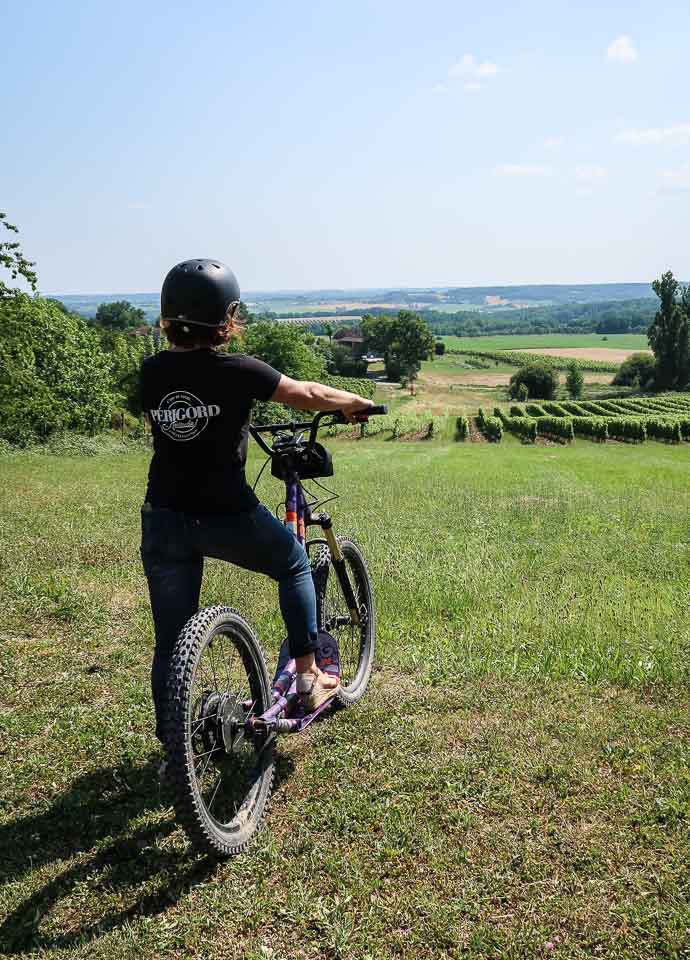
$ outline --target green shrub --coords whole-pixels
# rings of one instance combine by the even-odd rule
[[[569,416],[568,412],[564,407],[557,403],[553,402],[545,402],[541,405],[545,413],[551,416],[560,418]]]
[[[566,379],[566,388],[570,397],[575,400],[581,397],[584,387],[584,377],[578,365],[574,362],[568,365],[568,371]]]
[[[356,378],[333,375],[327,375],[321,378],[322,382],[332,387],[350,392],[355,393],[368,399],[373,399],[375,392],[375,383],[369,379],[363,378]]]
[[[629,386],[636,386],[643,389],[649,389],[655,380],[655,359],[652,354],[639,352],[631,354],[621,365],[612,381],[612,385]]]
[[[524,413],[523,408],[516,405],[511,405],[510,410],[510,417],[523,417]]]
[[[646,440],[646,430],[644,421],[638,418],[626,417],[612,417],[607,420],[608,433],[610,438],[636,443],[643,442]]]
[[[651,418],[645,420],[645,424],[647,436],[658,440],[662,440],[668,443],[680,443],[682,439],[680,423],[676,420],[666,420]]]
[[[564,442],[568,442],[574,440],[573,418],[562,417],[545,416],[537,419],[537,431],[540,436],[544,436]]]
[[[607,422],[606,418],[596,417],[588,417],[574,416],[572,419],[574,435],[588,437],[603,442],[608,439],[608,435]]]
[[[575,417],[580,417],[587,416],[587,411],[582,404],[572,401],[563,401],[559,404],[566,412],[567,414]]]
[[[488,441],[497,443],[502,440],[503,432],[503,426],[501,420],[496,417],[489,417],[484,419],[483,424],[483,432]]]
[[[523,403],[527,401],[529,397],[529,390],[527,384],[523,382],[517,384],[514,398]]]
[[[465,441],[469,434],[469,422],[466,416],[459,416],[456,418],[455,435],[455,441]]]
[[[541,417],[546,415],[545,410],[541,406],[532,403],[528,403],[525,409],[528,416],[533,417]]]
[[[502,419],[503,425],[506,430],[516,435],[525,442],[535,442],[537,435],[537,420],[529,417],[513,416]]]
[[[20,446],[47,439],[52,434],[71,430],[84,433],[95,433],[108,427],[114,400],[108,356],[101,349],[97,333],[82,318],[64,313],[55,303],[41,298],[18,294],[0,300],[0,438]]]

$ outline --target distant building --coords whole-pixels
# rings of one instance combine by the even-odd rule
[[[344,328],[337,331],[333,336],[333,340],[339,344],[349,347],[354,357],[360,357],[364,351],[364,339],[359,330]]]

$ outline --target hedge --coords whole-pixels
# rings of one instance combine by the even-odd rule
[[[645,419],[645,424],[647,436],[670,443],[680,443],[682,439],[680,423],[676,420],[671,420],[655,419]]]
[[[501,442],[503,434],[503,425],[500,419],[492,416],[492,417],[485,418],[483,430],[485,437],[491,442]]]
[[[323,378],[323,382],[328,385],[338,389],[358,394],[368,399],[373,399],[375,392],[375,382],[371,380],[363,378],[352,378],[334,375],[328,375]]]
[[[529,417],[516,416],[504,417],[502,422],[505,429],[509,432],[519,436],[522,440],[530,442],[536,441],[537,433],[537,420]]]
[[[637,443],[645,442],[647,434],[644,421],[640,418],[626,417],[612,417],[607,420],[608,433],[610,438]]]
[[[516,351],[489,351],[458,349],[448,349],[445,354],[463,356],[476,357],[498,361],[510,366],[522,367],[530,363],[538,363],[557,370],[567,370],[574,365],[577,369],[608,372],[616,373],[621,365],[613,362],[578,359],[533,353],[527,353]]]
[[[462,441],[466,440],[469,434],[469,422],[467,417],[463,416],[458,416],[456,420],[455,437],[456,441]]]
[[[608,439],[608,431],[606,418],[594,417],[585,417],[575,416],[572,418],[574,433],[577,436],[581,436],[588,437],[603,442]]]
[[[537,429],[538,435],[557,439],[564,442],[568,442],[574,439],[574,434],[572,418],[545,416],[536,419]]]
[[[566,417],[569,415],[567,410],[561,405],[552,401],[544,401],[541,405],[545,413],[548,415],[559,418]]]

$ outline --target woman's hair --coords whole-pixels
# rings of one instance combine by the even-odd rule
[[[216,347],[226,345],[232,337],[241,335],[243,327],[236,316],[232,319],[229,315],[223,325],[216,327],[205,327],[175,319],[166,320],[166,326],[162,327],[170,343],[175,346],[184,347]]]

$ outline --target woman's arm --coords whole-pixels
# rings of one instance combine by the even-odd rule
[[[334,388],[317,382],[305,381],[296,381],[283,374],[271,399],[276,402],[282,403],[297,409],[320,411],[330,411],[341,410],[348,419],[352,418],[354,414],[372,406],[373,402],[356,394]]]

